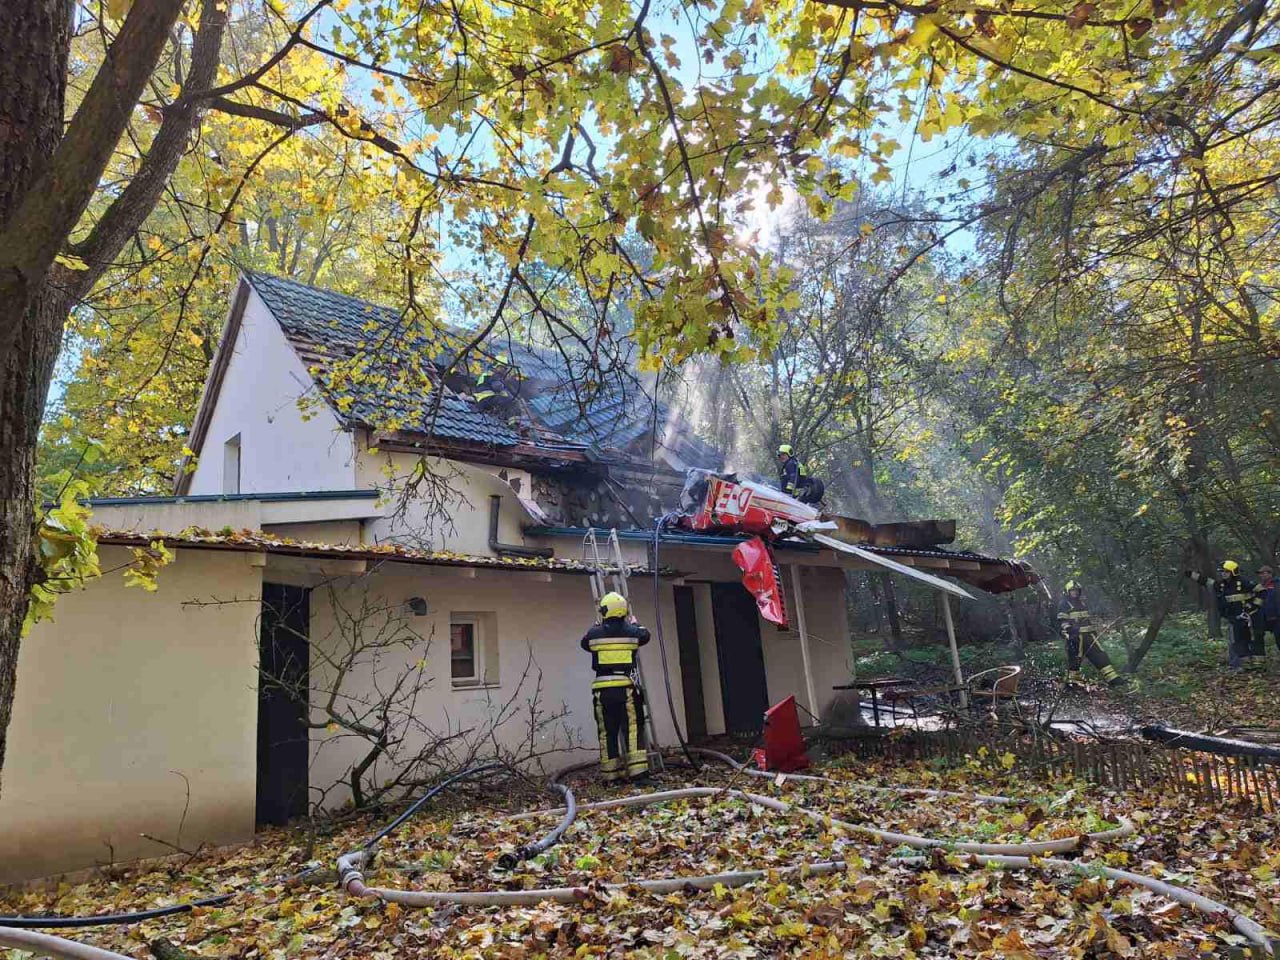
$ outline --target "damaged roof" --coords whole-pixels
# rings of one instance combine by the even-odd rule
[[[867,551],[931,573],[948,576],[995,594],[1005,593],[1038,583],[1041,578],[1026,562],[986,555],[967,550],[946,548],[939,546],[925,548],[883,545],[867,543],[856,544]],[[699,547],[729,551],[751,537],[743,535],[727,535],[666,528],[660,535],[660,542],[673,547]],[[856,560],[809,540],[781,538],[772,543],[780,552],[831,556],[841,566],[852,568],[866,567]],[[581,527],[531,526],[525,532],[536,537],[581,539],[587,531]],[[653,530],[618,530],[619,540],[640,540],[653,543]]]
[[[533,346],[493,333],[474,352],[483,370],[478,374],[453,361],[472,344],[475,333],[409,321],[402,311],[268,274],[245,271],[245,279],[264,301],[337,416],[346,421],[405,436],[544,453],[550,460],[570,452],[605,462],[650,464],[655,427],[659,451],[674,455],[673,467],[719,467],[723,457],[665,405],[657,402],[631,374],[610,376],[607,382],[583,386],[601,378],[585,357]],[[325,375],[333,368],[359,368],[360,377]],[[434,388],[424,397],[419,385],[430,381]]]

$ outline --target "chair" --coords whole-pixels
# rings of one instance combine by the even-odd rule
[[[1023,722],[1020,706],[1017,699],[1017,693],[1023,669],[1021,665],[1007,665],[982,671],[968,678],[966,686],[972,704],[986,703],[993,716],[998,718],[1001,707],[1011,707],[1019,722]]]

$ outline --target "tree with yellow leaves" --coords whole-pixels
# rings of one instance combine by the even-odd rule
[[[1155,137],[1168,139],[1172,163],[1199,179],[1201,202],[1225,214],[1273,176],[1267,163],[1235,172],[1214,161],[1259,134],[1274,73],[1274,18],[1265,0],[1224,12],[1217,3],[1153,0],[1150,11],[1110,2],[1070,2],[1045,6],[894,0],[828,0],[767,4],[760,0],[557,0],[536,4],[465,0],[447,5],[355,0],[119,0],[102,5],[63,0],[14,0],[0,7],[0,564],[0,761],[29,589],[44,575],[34,549],[38,522],[32,479],[37,436],[63,331],[73,310],[94,340],[95,306],[159,314],[150,362],[159,368],[175,350],[203,351],[213,335],[207,309],[192,308],[211,263],[225,270],[233,247],[263,242],[289,265],[319,260],[336,213],[315,173],[344,155],[353,216],[373,203],[386,214],[356,225],[365,286],[403,305],[407,335],[431,329],[447,296],[475,319],[475,345],[517,308],[553,328],[565,319],[530,292],[532,269],[562,271],[600,318],[625,301],[635,341],[651,368],[707,352],[735,362],[772,347],[787,278],[768,257],[734,239],[747,198],[787,180],[821,217],[853,189],[831,159],[858,159],[881,181],[900,145],[883,124],[915,116],[921,138],[954,129],[1060,142],[1069,156],[1031,181],[1023,198],[1068,181],[1142,190],[1140,150]],[[293,155],[297,204],[267,199],[277,159]],[[130,418],[127,395],[103,421],[108,430],[153,429]],[[940,226],[895,269],[904,270],[964,223]],[[622,241],[641,236],[650,254],[642,263]],[[295,214],[294,235],[296,258],[278,233]],[[1011,206],[975,207],[969,223]],[[111,304],[109,285],[136,292]],[[366,375],[359,359],[337,377]],[[114,370],[119,351],[97,354]],[[1154,196],[1170,182],[1152,178]]]

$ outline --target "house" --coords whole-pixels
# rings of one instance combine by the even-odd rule
[[[653,728],[660,745],[676,744],[672,713],[688,735],[753,734],[767,705],[794,693],[807,716],[820,716],[852,669],[845,613],[845,570],[867,562],[801,543],[778,552],[789,607],[802,614],[788,631],[763,622],[730,557],[735,538],[667,531],[653,551],[653,521],[672,507],[687,467],[719,468],[720,456],[620,369],[584,394],[569,353],[512,342],[480,341],[481,360],[456,363],[467,332],[421,332],[400,312],[271,276],[246,272],[238,284],[190,436],[191,459],[179,474],[173,496],[94,501],[104,571],[128,565],[131,550],[162,540],[174,556],[153,594],[129,588],[111,574],[60,600],[53,621],[38,625],[23,645],[0,809],[0,881],[14,881],[210,843],[245,841],[258,826],[345,802],[361,791],[404,790],[471,756],[494,753],[551,767],[590,755],[595,740],[587,668],[576,641],[594,616],[582,542],[589,528],[619,528],[635,613],[664,637],[641,650]],[[875,547],[900,563],[989,587],[1011,570],[1007,561],[937,548]],[[412,390],[414,370],[432,378],[431,391]],[[664,648],[672,705],[663,691]]]

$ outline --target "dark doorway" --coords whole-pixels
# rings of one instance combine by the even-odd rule
[[[716,583],[711,584],[712,603],[726,730],[731,735],[757,734],[762,728],[764,712],[768,705],[768,700],[757,605],[752,596],[740,583]]]
[[[309,672],[309,589],[270,583],[263,585],[260,624],[260,665],[258,711],[256,821],[258,825],[282,825],[292,818],[306,814],[309,783],[309,741],[306,704]]]
[[[687,586],[675,586],[674,591],[674,602],[679,650],[679,658],[687,735],[692,739],[706,737],[706,727],[699,645],[697,629],[695,597],[694,590]]]

